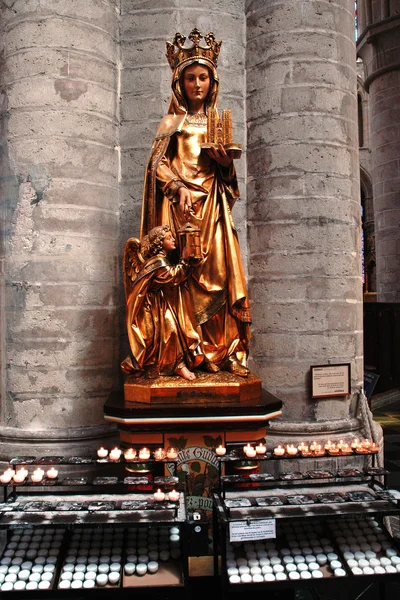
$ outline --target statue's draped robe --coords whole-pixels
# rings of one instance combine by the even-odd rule
[[[141,236],[146,235],[152,227],[165,224],[170,226],[179,244],[177,232],[188,221],[201,229],[201,245],[204,261],[194,268],[187,281],[190,305],[185,310],[193,310],[196,325],[200,328],[202,349],[209,362],[224,367],[230,359],[246,365],[250,335],[250,315],[247,290],[237,234],[230,211],[239,194],[234,165],[227,169],[221,167],[205,152],[200,150],[200,144],[206,140],[206,119],[192,118],[184,110],[183,114],[169,114],[162,121],[156,138],[153,144],[145,178]],[[191,193],[193,210],[189,219],[183,216],[179,209],[176,193],[180,185],[184,185]]]
[[[199,336],[193,324],[192,316],[188,310],[188,301],[183,299],[187,291],[184,286],[191,268],[182,263],[171,265],[164,254],[159,254],[148,259],[134,281],[126,301],[126,318],[128,335],[132,356],[121,365],[126,372],[144,371],[155,377],[159,375],[171,375],[182,366],[195,367],[203,358],[200,352],[200,343]]]

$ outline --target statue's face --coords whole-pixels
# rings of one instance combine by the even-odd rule
[[[175,239],[171,231],[168,231],[165,235],[164,239],[163,240],[163,248],[166,254],[170,253],[171,252],[176,248],[176,244]]]
[[[189,109],[194,108],[198,108],[203,105],[207,97],[210,87],[210,76],[208,68],[199,64],[195,64],[186,68],[183,73],[183,89],[188,105]]]

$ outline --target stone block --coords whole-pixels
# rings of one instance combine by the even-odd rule
[[[6,290],[6,300],[5,304],[9,311],[13,306],[20,314],[25,310],[40,310],[47,306],[56,308],[66,306],[70,306],[103,307],[105,306],[112,307],[117,305],[118,289],[117,284],[109,281],[87,282],[67,282],[63,283],[53,282],[40,283],[36,282],[31,284],[23,281],[14,280],[8,282]],[[15,343],[20,343],[20,340],[16,340]],[[42,344],[46,343],[42,340]]]
[[[126,94],[122,95],[121,114],[121,119],[124,121],[141,121],[145,118],[153,124],[155,136],[161,118],[167,113],[168,107],[168,99],[166,95],[161,98],[159,93],[155,92],[151,94]]]
[[[380,165],[385,164],[397,159],[399,155],[400,149],[400,144],[399,140],[395,140],[390,143],[383,143],[377,147],[374,148],[374,162],[375,166],[379,167]]]
[[[354,16],[347,6],[342,7],[340,3],[328,4],[324,1],[318,1],[308,2],[300,5],[295,1],[290,2],[286,2],[264,3],[266,2],[254,3],[255,8],[247,11],[247,26],[250,32],[251,36],[259,35],[266,31],[287,30],[289,35],[291,31],[321,29],[330,31],[347,30],[350,36],[354,28]]]
[[[277,116],[278,115],[267,116],[264,121],[262,118],[249,124],[248,129],[248,147],[256,146],[263,142],[270,146],[279,143],[283,140],[288,141],[300,141],[310,140],[332,142],[339,144],[346,144],[353,141],[356,136],[356,123],[334,115],[330,116],[326,115],[297,115],[290,114]]]
[[[274,186],[277,177],[263,185],[261,179],[260,186],[260,192],[248,206],[248,218],[250,222],[257,224],[279,221],[294,222],[310,222],[310,227],[326,225],[334,220],[343,223],[355,223],[360,227],[360,211],[356,203],[350,203],[347,198],[320,196],[313,197],[300,195],[300,193],[283,195],[281,189]],[[247,191],[251,194],[253,188]],[[253,183],[259,182],[257,178]],[[284,176],[280,177],[284,182]],[[291,181],[289,178],[289,186]]]
[[[8,351],[8,356],[10,367],[21,367],[27,369],[46,369],[50,370],[59,369],[61,365],[75,367],[91,367],[104,366],[108,367],[110,363],[114,361],[117,351],[118,341],[116,335],[109,338],[103,337],[99,343],[84,339],[75,339],[71,340],[59,339],[56,344],[54,340],[32,339],[26,340],[23,345],[18,341],[9,344]]]
[[[9,109],[21,109],[40,108],[47,109],[71,107],[79,110],[102,114],[113,117],[116,113],[116,95],[114,90],[108,90],[94,83],[77,80],[70,80],[64,77],[54,80],[44,76],[35,77],[35,83],[32,87],[32,80],[28,79],[17,81],[9,86],[7,93]]]
[[[248,68],[268,60],[280,58],[279,59],[300,56],[307,57],[313,57],[318,56],[322,59],[334,60],[340,63],[349,64],[355,53],[353,38],[339,35],[335,32],[311,30],[299,31],[292,31],[284,29],[277,29],[270,32],[263,32],[253,38],[250,37],[247,44]]]
[[[252,348],[251,356],[256,359],[261,357],[274,360],[296,358],[296,353],[295,345],[293,342],[293,337],[291,334],[283,333],[274,333],[276,332],[265,333],[256,329],[252,334],[251,348]]]
[[[143,39],[144,38],[153,39],[153,43],[156,48],[157,44],[165,49],[165,41],[172,41],[176,31],[181,31],[182,27],[180,20],[181,13],[172,5],[165,6],[165,3],[157,6],[157,3],[148,11],[141,8],[140,12],[126,12],[120,22],[120,35],[123,40]],[[157,33],[157,40],[154,40],[154,34],[155,30]],[[186,31],[181,32],[186,35]]]
[[[135,121],[122,121],[120,129],[120,144],[122,149],[134,148],[138,146],[143,150],[144,146],[148,145],[148,154],[150,154],[150,150],[155,136],[155,131],[159,125],[159,121],[150,121],[142,119]]]
[[[7,57],[7,68],[3,74],[5,82],[11,84],[21,79],[26,78],[30,79],[46,75],[52,79],[64,77],[74,80],[82,80],[95,82],[110,90],[114,90],[116,83],[116,65],[108,62],[101,58],[91,55],[83,54],[76,50],[60,48],[47,48],[37,47],[35,48],[27,48]]]
[[[313,277],[354,277],[354,273],[358,274],[360,270],[360,258],[357,253],[344,251],[333,255],[328,251],[317,253],[313,252],[285,251],[278,253],[271,251],[266,251],[255,254],[250,246],[249,253],[249,272],[250,276],[261,277],[267,275],[271,278],[278,278],[285,277],[289,275],[296,276],[302,276],[309,275]]]
[[[137,38],[129,38],[121,37],[121,61],[124,68],[129,67],[139,66],[143,67],[151,65],[156,65],[163,66],[166,70],[170,69],[166,56],[166,48],[165,43],[162,43],[161,40],[155,40],[152,38],[147,39]]]
[[[268,308],[269,302],[282,301],[309,301],[346,300],[353,301],[360,300],[361,293],[355,285],[353,278],[333,277],[314,277],[310,275],[296,278],[288,276],[277,279],[271,278],[267,272],[264,277],[260,276],[250,278],[248,284],[250,292],[250,297],[255,299],[262,298]]]
[[[94,389],[86,392],[84,383],[80,388],[69,393],[61,389],[56,391],[57,386],[51,385],[46,387],[50,390],[47,394],[33,391],[28,391],[24,393],[16,392],[13,396],[13,401],[9,413],[10,418],[9,425],[21,428],[40,430],[53,429],[56,424],[62,424],[62,428],[75,427],[88,427],[105,422],[103,409],[105,400],[113,386],[113,382],[115,378],[105,373],[103,379],[93,378],[90,387],[95,388],[96,382],[101,393]],[[63,380],[59,384],[63,386]]]
[[[29,47],[70,48],[85,53],[93,53],[102,58],[113,63],[117,62],[117,52],[115,38],[108,32],[85,23],[54,16],[47,19],[38,19],[34,21],[24,21],[16,22],[13,27],[7,34],[7,47],[9,54]]]
[[[319,334],[310,334],[306,333],[296,336],[296,355],[300,360],[307,359],[315,364],[321,363],[321,358],[325,361],[331,357],[341,357],[341,362],[351,362],[354,356],[360,356],[363,352],[363,340],[361,332],[337,332],[333,330],[328,335],[326,332]]]
[[[142,178],[144,174],[144,170],[147,163],[149,148],[147,147],[140,148],[123,149],[121,152],[121,173],[123,178]]]
[[[30,283],[35,282],[51,283],[98,282],[110,281],[113,285],[115,281],[116,269],[115,257],[103,256],[96,255],[94,258],[80,257],[70,257],[65,254],[62,257],[62,269],[59,268],[60,257],[54,256],[44,256],[37,259],[28,260],[24,255],[15,257],[9,265],[9,280],[19,282],[21,281]]]
[[[12,141],[14,137],[21,138],[30,135],[34,135],[45,139],[51,137],[55,137],[76,138],[91,141],[109,146],[115,146],[117,142],[117,124],[110,117],[96,115],[85,112],[78,112],[64,108],[60,108],[57,110],[35,110],[34,115],[34,119],[31,111],[11,111],[9,121],[9,140]]]
[[[19,319],[14,323],[10,314],[10,332],[11,336],[23,335],[26,339],[30,338],[47,340],[51,338],[56,339],[60,337],[68,340],[81,338],[92,342],[98,338],[110,338],[115,336],[117,322],[116,307],[88,308],[80,306],[76,308],[72,302],[69,306],[55,308],[46,306],[38,310],[25,310],[23,320]]]
[[[169,91],[171,78],[170,73],[164,65],[150,65],[152,66],[134,67],[124,67],[121,76],[121,92],[123,96],[129,93],[134,93],[139,94],[145,91],[146,95],[151,94],[158,94],[158,98],[162,94],[166,95]]]
[[[283,252],[289,248],[293,252],[297,251],[310,253],[330,250],[333,254],[346,249],[349,253],[357,248],[360,230],[353,225],[337,219],[319,219],[310,217],[295,223],[263,223],[259,225],[253,221],[249,232],[249,245],[253,252],[257,253],[269,249],[274,251]]]
[[[67,3],[62,0],[14,0],[11,4],[5,5],[1,12],[5,23],[11,23],[17,18],[22,18],[32,20],[42,20],[56,17],[66,21],[75,20],[112,32],[116,37],[118,26],[118,14],[114,0],[107,0],[100,2],[89,0],[82,4],[81,0],[71,0]]]
[[[53,205],[75,205],[81,207],[90,207],[110,210],[117,206],[117,189],[116,185],[100,185],[95,182],[75,181],[52,178],[50,185],[46,188],[45,197],[47,203]]]
[[[118,157],[114,147],[106,147],[91,143],[86,140],[70,139],[55,139],[49,138],[44,144],[42,139],[30,138],[14,140],[10,145],[10,152],[15,162],[17,172],[21,175],[28,174],[31,166],[40,164],[42,169],[46,171],[49,177],[79,179],[107,185],[114,183],[117,177],[117,161]]]

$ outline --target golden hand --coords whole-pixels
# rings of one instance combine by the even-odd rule
[[[222,143],[219,143],[218,149],[214,148],[209,148],[208,152],[211,158],[213,158],[216,162],[222,166],[227,168],[231,165],[233,161],[232,157],[228,155]]]
[[[188,189],[184,187],[180,187],[178,191],[179,201],[179,205],[180,209],[185,217],[187,218],[191,215],[190,214],[192,208],[191,195]]]

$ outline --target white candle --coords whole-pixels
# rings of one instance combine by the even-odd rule
[[[53,479],[57,478],[58,476],[58,470],[53,467],[51,467],[47,472],[46,474],[48,478]]]
[[[226,453],[226,448],[221,445],[219,445],[216,449],[216,454],[220,456],[224,456]]]
[[[128,461],[130,460],[134,460],[135,459],[137,454],[136,450],[132,448],[128,448],[128,449],[124,451],[124,459]]]
[[[167,449],[167,458],[172,459],[177,458],[177,450],[175,448],[171,447]]]
[[[297,454],[297,447],[292,444],[290,444],[286,446],[286,451],[289,455],[293,455]]]
[[[31,478],[32,482],[37,483],[41,482],[43,478],[44,474],[44,470],[39,467],[40,468],[35,469],[31,475]]]
[[[180,496],[180,492],[174,489],[169,492],[168,497],[170,501],[174,502],[178,501]]]
[[[108,453],[108,450],[103,447],[101,447],[97,450],[97,454],[99,458],[103,458],[107,457]]]
[[[284,455],[285,451],[284,447],[280,445],[278,445],[278,446],[274,448],[274,453],[276,456],[280,456]]]
[[[9,472],[5,471],[0,475],[0,482],[4,484],[6,484],[10,482],[12,478],[12,476]]]
[[[109,454],[109,459],[113,461],[115,461],[119,460],[122,453],[121,449],[117,447],[116,447],[112,449]]]
[[[15,473],[13,478],[15,483],[22,483],[24,482],[26,478],[28,473],[26,469],[24,468],[19,468]]]
[[[245,447],[244,451],[247,457],[250,458],[255,457],[256,455],[256,450],[254,447],[250,446],[249,447]]]
[[[154,452],[154,458],[157,460],[162,460],[166,458],[167,454],[166,450],[164,448],[160,447],[161,448],[157,448]]]
[[[144,447],[139,450],[139,459],[149,459],[150,457],[150,451],[148,448]]]
[[[266,446],[260,442],[256,447],[256,453],[260,455],[262,455],[266,453]]]
[[[157,489],[157,490],[158,491],[154,492],[154,500],[157,501],[163,501],[165,498],[165,494],[161,489]]]

